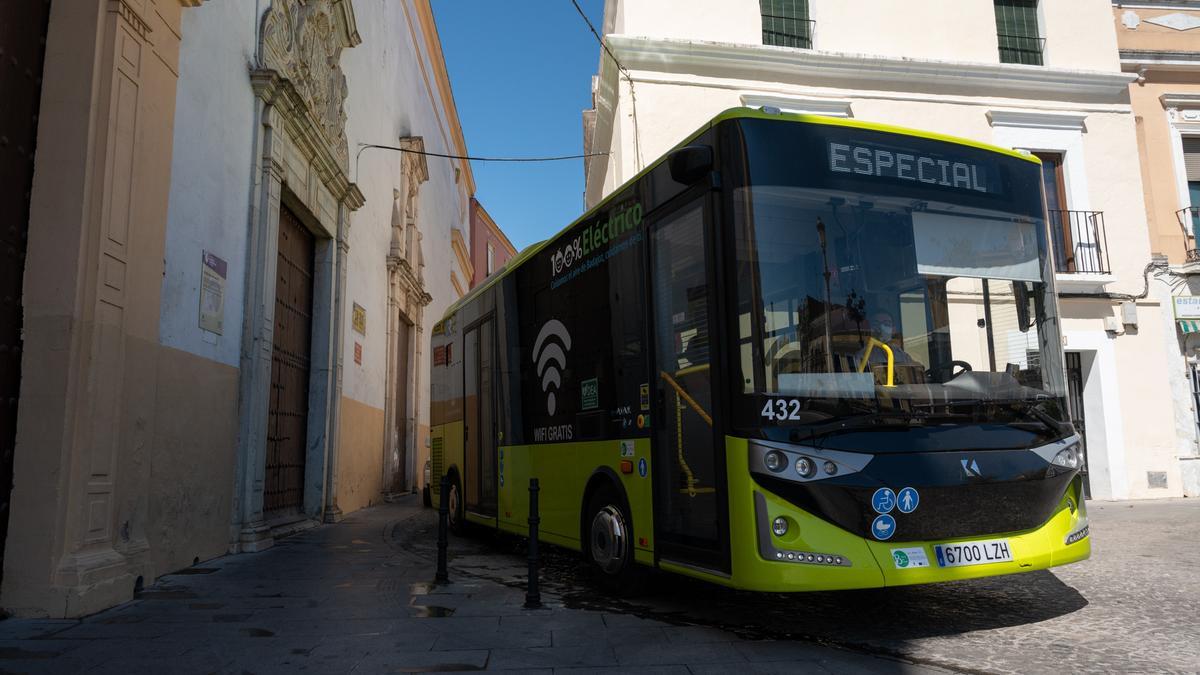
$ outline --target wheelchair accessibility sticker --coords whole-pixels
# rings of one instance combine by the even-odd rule
[[[874,510],[880,514],[886,514],[893,510],[897,503],[896,494],[889,488],[879,488],[873,495],[871,499],[871,503]]]

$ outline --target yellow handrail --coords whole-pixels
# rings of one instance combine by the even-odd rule
[[[674,379],[674,378],[664,371],[660,371],[660,375],[693,410],[711,427],[713,424],[711,416],[691,397],[690,397]]]
[[[685,458],[683,448],[682,417],[683,406],[681,402],[685,402],[711,427],[713,423],[711,418],[695,400],[686,393],[673,377],[664,371],[660,371],[661,377],[674,389],[676,396],[676,418],[677,460],[686,477],[686,488],[680,491],[694,497],[701,492],[711,492],[712,488],[696,488],[697,481]],[[687,370],[693,372],[702,369],[702,366]]]
[[[872,337],[867,337],[868,343],[867,348],[856,370],[860,373],[864,372],[870,356],[875,346],[879,346],[885,351],[887,358],[887,370],[886,387],[894,387],[894,356],[893,351],[887,344]]]

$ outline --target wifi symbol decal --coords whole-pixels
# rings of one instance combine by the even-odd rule
[[[534,345],[533,358],[543,391],[547,393],[547,413],[553,417],[556,409],[556,399],[554,391],[549,390],[552,384],[555,389],[561,389],[561,373],[566,365],[566,352],[571,349],[571,338],[565,326],[559,320],[551,319],[542,326]]]

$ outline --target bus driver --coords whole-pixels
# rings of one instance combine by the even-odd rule
[[[901,341],[895,331],[895,323],[891,314],[885,310],[879,310],[871,314],[870,325],[873,337],[880,342],[886,344],[892,351],[895,365],[920,365],[901,347]],[[887,363],[887,353],[876,345],[866,344],[858,351],[855,357],[856,364],[861,362],[865,355],[871,365],[883,365]]]

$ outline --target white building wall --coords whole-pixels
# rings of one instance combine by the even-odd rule
[[[342,56],[350,93],[346,103],[347,133],[352,158],[361,144],[396,145],[402,137],[421,136],[429,153],[457,154],[448,115],[437,92],[427,46],[417,47],[421,37],[411,0],[384,3],[357,1],[354,6],[363,43]],[[351,215],[351,264],[347,281],[348,302],[357,302],[368,309],[368,327],[363,367],[346,368],[343,394],[373,406],[383,407],[384,360],[387,281],[386,258],[390,245],[394,189],[400,189],[401,153],[368,148],[362,155],[354,179],[366,197],[366,205]],[[429,180],[420,187],[418,225],[424,237],[422,245],[426,265],[425,286],[434,299],[424,310],[427,324],[423,340],[429,342],[429,330],[458,295],[450,283],[449,271],[457,265],[451,245],[452,229],[458,229],[469,243],[469,221],[467,184],[460,161],[428,156]],[[347,313],[345,362],[353,365],[353,341],[363,339],[352,331]],[[425,346],[420,373],[428,373],[429,348]]]
[[[391,237],[394,190],[401,189],[401,152],[367,148],[356,163],[354,158],[362,144],[397,145],[401,137],[422,136],[426,152],[457,154],[450,118],[437,89],[434,64],[430,62],[430,46],[424,43],[413,1],[409,0],[382,3],[357,0],[354,5],[362,44],[343,53],[342,64],[348,81],[347,134],[351,158],[351,176],[365,196],[366,204],[352,214],[343,353],[343,396],[381,411],[385,405],[387,374],[388,271],[386,263]],[[457,267],[451,243],[454,228],[469,242],[468,183],[465,164],[457,160],[427,157],[429,180],[420,186],[417,225],[423,236],[421,245],[425,263],[424,286],[433,299],[424,309],[419,361],[409,363],[409,378],[419,377],[418,429],[426,429],[429,423],[428,393],[431,351],[429,345],[432,326],[458,296],[450,281],[450,270]],[[367,310],[367,336],[352,331],[350,306],[356,302]],[[354,363],[355,342],[362,343],[362,364]],[[418,438],[416,451],[421,458],[425,457],[424,438]],[[418,476],[423,463],[413,461]]]
[[[184,11],[174,134],[174,156],[171,179],[160,322],[160,343],[237,368],[239,364],[245,279],[247,234],[255,128],[255,100],[247,72],[255,57],[258,23],[253,2],[220,2],[207,5],[203,11]],[[198,328],[202,251],[209,251],[228,263],[224,310],[224,329],[220,336]]]
[[[922,0],[916,3],[893,0],[809,0],[810,16],[815,23],[812,46],[817,50],[908,58],[966,62],[999,63],[998,44],[993,0]],[[606,18],[606,32],[614,34],[761,45],[760,1],[756,0],[610,0]],[[1039,7],[1047,66],[1067,69],[1120,70],[1110,0],[1042,0]]]
[[[349,91],[345,104],[349,180],[359,188],[366,202],[350,214],[341,347],[342,397],[327,410],[310,408],[310,420],[340,414],[338,433],[327,446],[330,481],[314,469],[305,488],[306,505],[335,492],[341,510],[348,512],[380,500],[385,480],[385,401],[388,396],[388,257],[392,233],[394,191],[402,188],[401,153],[370,148],[357,160],[360,143],[397,146],[402,137],[421,137],[428,152],[460,155],[456,114],[445,105],[431,51],[438,47],[426,43],[421,18],[427,4],[412,0],[344,0],[352,4],[359,44],[341,50],[340,65]],[[261,101],[250,86],[263,15],[280,0],[226,0],[209,2],[184,17],[159,338],[165,346],[236,369],[242,366],[247,269],[248,253],[250,224],[258,214],[260,176],[253,173],[261,141]],[[409,481],[420,482],[429,418],[430,335],[432,326],[458,295],[450,283],[450,270],[459,267],[450,244],[454,228],[469,242],[468,202],[472,183],[466,162],[429,157],[427,181],[420,186],[417,225],[423,236],[424,284],[433,301],[422,310],[423,331],[411,330],[418,358],[409,360],[409,404],[416,402]],[[202,251],[209,251],[228,262],[222,335],[202,331],[198,326]],[[214,397],[219,390],[235,427],[242,420],[237,390],[228,385],[246,374],[231,369],[218,384],[196,385],[195,397]],[[366,309],[367,333],[362,336],[351,328],[354,303]],[[287,191],[307,191],[309,176],[289,173],[284,180]],[[314,336],[328,339],[328,327],[320,325],[325,307],[314,307]],[[322,213],[323,238],[334,234],[335,213]],[[324,441],[310,429],[309,446]],[[355,363],[355,343],[361,345],[362,363]]]

